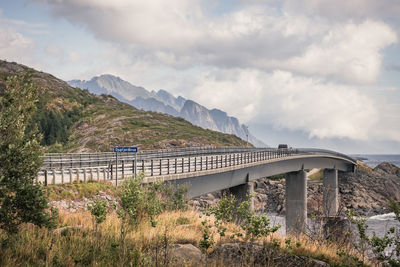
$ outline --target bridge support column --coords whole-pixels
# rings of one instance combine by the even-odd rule
[[[301,171],[286,173],[286,178],[286,233],[291,234],[298,234],[305,230],[307,215],[307,187],[306,172],[302,170]]]
[[[324,215],[328,217],[332,217],[337,215],[339,205],[338,200],[338,170],[336,169],[325,169],[323,173],[323,207]]]
[[[237,201],[239,203],[243,201],[247,200],[247,194],[249,193],[253,194],[254,192],[254,188],[253,183],[249,182],[247,182],[244,184],[229,188],[227,191],[231,194],[235,196],[235,198]],[[250,202],[250,209],[253,210],[254,210],[254,202],[253,197],[251,197]]]

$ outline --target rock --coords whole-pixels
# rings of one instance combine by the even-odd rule
[[[226,243],[215,248],[210,257],[212,266],[216,265],[229,266],[283,266],[287,267],[292,266],[310,266],[325,267],[330,265],[327,263],[304,256],[300,256],[282,253],[270,247],[264,247],[258,244],[242,243]]]
[[[400,173],[400,168],[399,168],[396,166],[387,162],[383,162],[374,168],[374,171],[380,171],[384,173],[396,175],[398,176]]]
[[[210,256],[215,263],[228,266],[232,266],[239,265],[242,261],[242,254],[241,247],[239,243],[227,243],[220,246],[216,247]]]
[[[191,244],[174,244],[172,247],[172,253],[173,257],[177,262],[182,263],[186,265],[187,263],[191,263],[193,266],[201,264],[204,260],[204,257],[201,251],[196,247]]]
[[[192,205],[197,207],[200,206],[200,202],[196,200],[193,200],[191,203]]]

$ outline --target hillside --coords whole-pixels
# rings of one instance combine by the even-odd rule
[[[127,104],[121,102],[109,95],[96,95],[80,89],[71,87],[65,82],[49,74],[37,71],[28,67],[15,63],[0,61],[0,93],[4,88],[7,77],[21,71],[30,73],[34,84],[41,91],[37,114],[35,118],[43,135],[42,145],[46,147],[47,151],[68,152],[110,151],[114,145],[136,145],[141,149],[153,149],[194,146],[245,146],[246,142],[235,136],[204,129],[193,125],[183,119],[160,113],[139,110]]]

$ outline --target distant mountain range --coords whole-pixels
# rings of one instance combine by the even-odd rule
[[[228,116],[226,112],[218,109],[214,109],[210,110],[203,106],[191,100],[186,99],[180,96],[176,97],[164,90],[154,91],[149,91],[142,87],[135,86],[113,75],[107,74],[95,77],[88,81],[82,80],[74,80],[68,81],[69,85],[83,89],[88,89],[90,93],[100,94],[108,94],[113,96],[122,102],[127,103],[139,109],[147,111],[152,111],[169,114],[175,117],[182,117],[193,124],[203,128],[222,132],[223,133],[233,134],[244,140],[247,140],[247,129],[245,125],[239,123],[237,118]],[[248,138],[249,142],[258,147],[265,147],[265,144],[249,133]]]

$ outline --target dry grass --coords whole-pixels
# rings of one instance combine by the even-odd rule
[[[323,178],[323,170],[325,169],[319,169],[318,171],[308,176],[309,179],[317,181],[321,181]]]
[[[162,251],[162,246],[174,244],[192,244],[199,248],[203,235],[202,220],[207,219],[212,226],[213,219],[193,210],[175,211],[166,211],[156,217],[157,225],[153,228],[148,218],[144,218],[135,228],[128,232],[124,243],[120,240],[121,221],[114,210],[110,209],[106,219],[99,227],[96,233],[93,218],[89,211],[81,211],[74,213],[61,210],[58,220],[58,225],[63,228],[56,231],[37,227],[28,224],[22,226],[19,233],[9,238],[5,233],[0,231],[0,266],[40,266],[44,265],[55,266],[85,266],[89,265],[108,266],[121,265],[121,250],[122,243],[126,252],[123,262],[147,266],[157,265],[158,257],[154,256],[155,251]],[[339,266],[343,266],[343,258],[336,253],[342,249],[350,251],[352,255],[359,256],[349,247],[330,242],[313,240],[306,236],[291,237],[291,246],[286,243],[286,239],[274,234],[266,238],[258,240],[255,243],[264,244],[279,244],[278,252],[290,255],[299,255],[321,260]],[[89,183],[81,185],[71,185],[71,187],[50,188],[57,198],[62,194],[63,190],[75,190],[84,194],[91,194],[93,190],[106,190],[109,185],[98,185]],[[239,226],[232,224],[227,224],[226,237],[220,237],[214,226],[210,229],[216,243],[214,248],[228,242],[247,241],[239,238],[230,239],[231,235],[239,231]],[[207,253],[213,252],[212,247]]]
[[[115,212],[110,213],[105,221],[99,228],[99,234],[96,234],[90,212],[81,212],[75,213],[61,212],[59,218],[59,225],[66,228],[56,231],[29,225],[22,226],[19,233],[11,238],[7,238],[4,232],[0,232],[0,243],[3,243],[3,247],[0,251],[0,266],[38,265],[81,266],[89,265],[112,266],[120,262],[120,231],[121,221]],[[162,244],[158,241],[165,239],[168,244],[177,243],[189,243],[197,246],[201,236],[201,221],[198,214],[193,211],[170,211],[162,214],[157,217],[158,224],[153,228],[148,220],[143,221],[132,231],[127,234],[125,243],[127,253],[126,262],[135,262],[142,265],[155,265],[152,253]]]
[[[8,240],[4,233],[0,232],[0,241],[4,244],[0,253],[0,266],[39,265],[73,266],[96,265],[117,265],[120,261],[120,230],[121,222],[115,212],[111,212],[104,223],[99,227],[99,240],[93,228],[93,222],[90,212],[82,212],[75,213],[61,212],[59,218],[59,226],[79,226],[75,228],[68,228],[61,231],[55,231],[28,225],[24,225],[18,235]],[[177,243],[182,244],[189,243],[199,247],[199,242],[202,237],[202,222],[203,218],[199,212],[190,210],[186,211],[167,211],[158,216],[156,227],[152,227],[148,220],[143,221],[132,231],[126,235],[126,245],[128,253],[125,261],[146,265],[155,265],[153,253],[160,245],[160,240],[165,240],[169,244]],[[279,243],[280,251],[289,254],[305,256],[329,262],[340,266],[343,259],[336,253],[345,247],[333,243],[311,240],[307,236],[291,237],[291,247],[286,246],[285,239],[275,234],[264,239],[258,240],[257,243],[272,242]],[[228,238],[234,231],[238,230],[238,226],[229,223],[226,237],[220,238],[217,233],[213,231],[214,239],[217,243],[217,246],[224,243],[243,240],[232,240]],[[302,245],[296,246],[297,241]],[[6,247],[4,242],[8,242]]]
[[[97,195],[99,191],[103,191],[110,195],[116,195],[117,188],[108,182],[101,182],[103,181],[96,182],[91,182],[79,183],[75,182],[70,184],[64,184],[50,185],[45,188],[46,192],[48,195],[48,200],[51,201],[77,199],[81,199],[84,197],[88,198]]]

